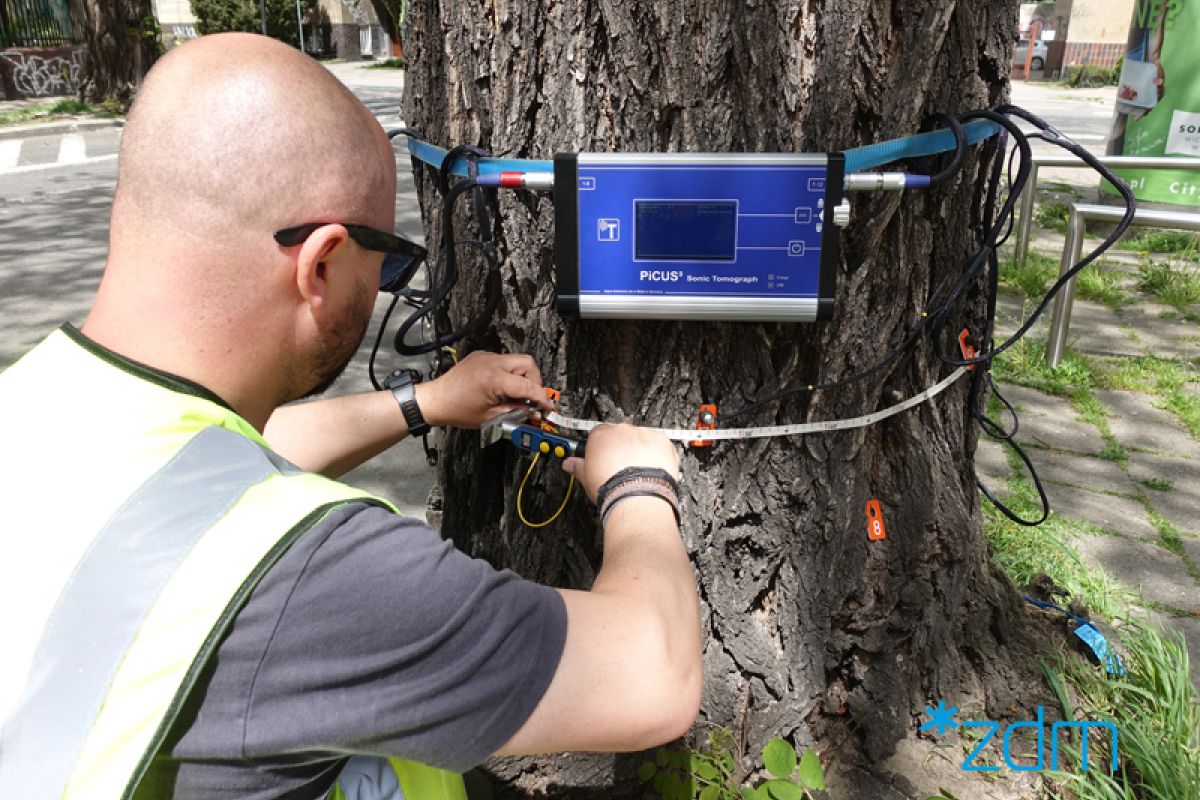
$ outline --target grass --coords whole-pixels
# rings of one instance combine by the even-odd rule
[[[1100,388],[1151,393],[1156,396],[1157,405],[1173,414],[1184,426],[1194,439],[1200,440],[1200,396],[1185,391],[1186,384],[1200,380],[1200,376],[1187,363],[1148,356],[1116,359],[1097,365],[1093,373]]]
[[[1121,272],[1106,267],[1101,264],[1093,264],[1083,269],[1076,277],[1076,296],[1083,299],[1098,302],[1115,311],[1119,310],[1129,299],[1118,285],[1124,276]]]
[[[96,109],[89,105],[71,98],[67,98],[51,103],[44,103],[6,112],[0,112],[0,127],[11,125],[25,124],[42,121],[59,117],[91,113],[95,113]]]
[[[1200,236],[1182,231],[1162,229],[1144,228],[1133,235],[1122,238],[1116,246],[1120,249],[1148,253],[1172,253],[1195,257],[1200,250]]]
[[[999,288],[1030,298],[1041,298],[1045,293],[1047,285],[1060,273],[1057,260],[1033,251],[1027,253],[1025,266],[1018,268],[1013,260],[1000,265]]]
[[[1190,435],[1195,439],[1200,440],[1200,396],[1185,393],[1181,391],[1174,391],[1164,398],[1161,398],[1161,406],[1175,415],[1188,430]]]
[[[1157,477],[1151,477],[1142,480],[1140,483],[1150,489],[1160,492],[1169,492],[1174,491],[1174,485],[1171,481]]]
[[[1181,310],[1192,304],[1200,303],[1200,268],[1192,268],[1176,266],[1163,262],[1145,262],[1139,265],[1137,284],[1139,290],[1152,295],[1167,304]]]
[[[1109,774],[1109,736],[1091,736],[1091,769],[1082,772],[1082,754],[1077,740],[1072,738],[1062,749],[1071,769],[1049,774],[1051,779],[1077,800],[1131,800],[1136,797],[1163,800],[1200,797],[1200,702],[1189,675],[1187,646],[1178,634],[1165,635],[1149,627],[1133,624],[1123,626],[1120,638],[1125,676],[1110,678],[1077,657],[1061,654],[1052,668],[1042,665],[1065,719],[1094,720],[1111,722],[1118,730],[1119,771]],[[1074,690],[1075,702],[1067,688],[1068,684]]]
[[[1080,389],[1090,389],[1097,385],[1096,368],[1086,356],[1067,349],[1058,367],[1051,368],[1046,365],[1044,358],[1046,342],[1044,338],[1027,335],[998,357],[993,366],[994,377],[1001,383],[1014,383],[1043,391],[1058,396],[1069,397]]]
[[[1040,227],[1051,230],[1061,234],[1065,234],[1069,212],[1069,207],[1063,204],[1054,202],[1040,203],[1034,214],[1034,220]]]
[[[371,64],[368,69],[378,70],[385,69],[402,70],[406,68],[406,64],[404,58],[391,58],[386,60]]]

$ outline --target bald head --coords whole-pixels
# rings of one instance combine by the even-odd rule
[[[202,37],[173,50],[152,69],[139,92],[124,129],[112,222],[114,262],[133,255],[124,249],[169,246],[177,255],[184,246],[191,252],[211,244],[221,248],[270,246],[271,233],[280,228],[311,221],[355,222],[391,230],[394,198],[394,161],[387,139],[369,111],[318,62],[270,38],[247,34],[222,34]]]

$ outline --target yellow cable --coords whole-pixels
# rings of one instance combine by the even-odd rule
[[[566,495],[558,508],[551,517],[544,521],[539,523],[530,522],[525,516],[522,509],[523,495],[527,481],[538,463],[541,453],[535,453],[534,457],[519,486],[516,503],[517,516],[524,525],[535,529],[544,527],[555,521],[564,511],[571,496],[575,480],[573,475],[571,475]]]

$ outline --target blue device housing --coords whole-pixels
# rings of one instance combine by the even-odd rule
[[[836,290],[839,238],[832,211],[842,200],[844,161],[840,154],[657,154],[579,153],[555,157],[555,252],[559,311],[588,318],[693,319],[812,321],[831,318]]]

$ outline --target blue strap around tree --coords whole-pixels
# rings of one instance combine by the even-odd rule
[[[883,166],[903,159],[929,156],[952,151],[957,146],[954,134],[944,129],[845,150],[846,173],[859,172]],[[477,161],[480,176],[505,172],[553,172],[553,162],[548,160],[481,158]],[[435,168],[440,168],[447,154],[447,150],[417,139],[409,138],[407,144],[410,154]],[[964,126],[969,144],[975,144],[995,134],[1000,128],[995,123],[984,120],[975,120]],[[451,174],[461,177],[467,177],[467,161],[460,156],[451,167]]]

